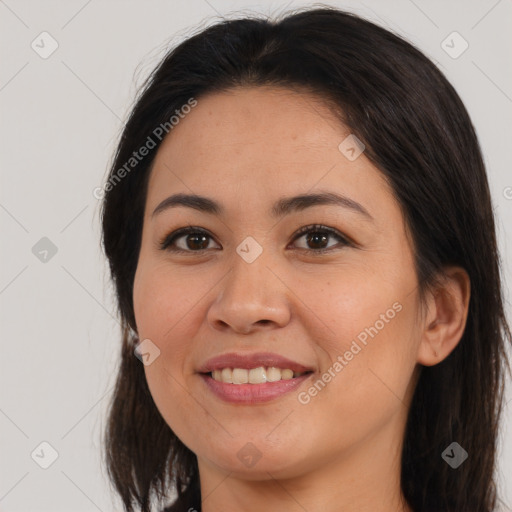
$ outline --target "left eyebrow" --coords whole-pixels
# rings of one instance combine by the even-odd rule
[[[286,198],[279,199],[272,208],[272,216],[278,218],[296,211],[302,211],[308,208],[319,205],[334,205],[349,209],[364,216],[369,220],[373,220],[373,218],[367,210],[359,203],[354,200],[342,195],[331,192],[321,192],[314,194],[307,194]]]
[[[359,203],[345,196],[330,192],[320,192],[313,194],[306,194],[285,198],[280,198],[273,206],[271,210],[272,217],[279,218],[297,211],[302,211],[313,206],[324,205],[334,205],[349,209],[365,217],[369,220],[374,220],[368,211]],[[152,217],[161,212],[170,208],[179,207],[186,207],[194,209],[198,211],[218,216],[223,214],[225,210],[223,206],[213,199],[195,194],[187,194],[179,193],[170,196],[159,203],[153,212]]]

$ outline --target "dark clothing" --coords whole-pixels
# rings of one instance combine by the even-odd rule
[[[162,512],[201,512],[201,504],[200,491],[199,486],[197,482],[189,486],[182,496],[176,500],[174,504],[169,507],[165,508]]]

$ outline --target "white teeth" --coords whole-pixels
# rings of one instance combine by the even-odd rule
[[[235,384],[244,384],[249,382],[249,370],[245,369],[234,368],[232,374],[232,383]]]
[[[261,384],[267,382],[276,382],[280,380],[289,380],[304,374],[299,372],[294,372],[290,369],[282,369],[275,367],[258,367],[248,370],[249,369],[233,368],[226,368],[215,370],[211,373],[213,379],[220,382],[234,384]]]
[[[267,367],[267,381],[272,382],[278,381],[281,380],[281,370],[278,368],[273,367],[269,367],[268,369]]]
[[[266,373],[265,368],[261,367],[257,367],[259,368],[254,368],[250,370],[249,371],[249,383],[254,384],[258,384],[266,382]]]
[[[231,383],[233,382],[232,377],[232,370],[229,368],[224,368],[221,372],[220,378],[215,380],[220,380],[223,382],[227,383]]]

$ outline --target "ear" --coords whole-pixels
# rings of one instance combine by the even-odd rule
[[[463,334],[467,318],[470,295],[470,280],[466,271],[460,267],[445,267],[445,276],[441,276],[441,281],[427,296],[427,310],[423,320],[423,331],[418,351],[417,362],[426,366],[432,366],[442,361],[455,349]]]

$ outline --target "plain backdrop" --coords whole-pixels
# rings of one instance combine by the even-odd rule
[[[168,49],[199,28],[239,13],[273,14],[311,2],[203,0],[171,1],[113,1],[101,0],[44,1],[0,0],[0,116],[1,174],[0,219],[2,234],[2,256],[0,268],[1,329],[0,388],[0,511],[21,512],[51,511],[56,512],[121,510],[101,465],[100,440],[119,350],[119,330],[107,268],[100,248],[99,203],[92,191],[103,183],[118,137],[138,86]],[[478,132],[486,162],[497,219],[506,288],[507,307],[510,312],[510,290],[512,263],[512,155],[511,150],[512,104],[512,4],[510,0],[439,1],[416,0],[324,1],[360,14],[400,34],[421,48],[442,70],[455,87],[467,107]],[[512,509],[512,395],[509,384],[500,438],[499,464],[502,510]]]

